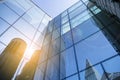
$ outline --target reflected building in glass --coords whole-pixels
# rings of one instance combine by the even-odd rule
[[[9,80],[13,77],[16,70],[24,54],[25,50],[27,46],[26,42],[25,41],[18,38],[16,38],[12,40],[4,50],[0,56],[0,80]]]
[[[21,73],[21,74],[16,77],[16,80],[33,80],[33,78],[37,65],[38,61],[40,56],[39,57],[40,53],[40,50],[36,50],[33,54],[29,62],[26,63]]]
[[[38,64],[36,68],[34,76],[31,78],[34,80],[102,80],[118,80],[120,79],[119,75],[120,69],[120,58],[119,54],[120,50],[120,26],[119,15],[115,6],[119,7],[117,2],[113,1],[114,2],[110,2],[110,0],[81,0],[51,20],[49,16],[36,6],[33,0],[22,0],[18,1],[16,0],[14,1],[10,0],[8,1],[4,1],[4,2],[0,4],[0,10],[2,10],[0,16],[1,29],[0,30],[0,47],[1,53],[7,44],[8,46],[9,41],[15,37],[18,37],[26,41],[28,48],[32,48],[35,49],[40,50],[40,52]],[[9,12],[9,15],[6,13]],[[18,74],[18,71],[15,73]],[[17,69],[21,68],[21,66]],[[13,7],[16,6],[17,4],[17,7]],[[24,57],[23,62],[25,59]],[[112,4],[107,4],[110,3]],[[25,52],[28,53],[30,52]],[[88,60],[90,61],[85,61]],[[91,67],[86,67],[89,66]]]
[[[23,56],[22,54],[21,56],[18,53],[17,57],[22,57],[21,61],[18,63],[20,63],[15,73],[15,75],[13,74],[11,74],[13,78],[13,80],[15,79],[16,75],[18,75],[21,70],[21,66],[25,64],[29,59],[28,58],[32,55],[33,51],[38,50],[42,49],[41,48],[42,43],[44,38],[45,32],[46,31],[45,28],[46,28],[48,23],[51,19],[52,18],[41,9],[32,2],[33,1],[27,0],[0,0],[0,56],[4,55],[3,54],[3,52],[7,47],[11,41],[12,40],[15,38],[18,38],[24,40],[26,44],[26,49]],[[9,69],[13,70],[12,69],[13,67],[17,67],[13,64],[15,64],[12,60],[10,63],[14,65],[9,66],[9,63],[8,65]],[[20,43],[14,43],[16,44],[11,47],[15,47],[14,50],[17,50],[17,48]],[[0,79],[1,80],[10,80],[11,76],[9,79]],[[7,71],[7,68],[6,71],[7,72],[9,73],[10,71]],[[22,48],[25,49],[24,45]],[[6,60],[3,61],[7,61],[7,58]],[[4,75],[3,73],[0,74]],[[0,62],[2,62],[1,59]],[[1,64],[0,66],[2,66]]]

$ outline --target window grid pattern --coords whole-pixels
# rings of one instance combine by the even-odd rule
[[[41,48],[44,37],[45,31],[47,30],[45,30],[49,21],[50,21],[51,17],[47,14],[44,12],[33,3],[32,1],[28,0],[19,0],[21,1],[16,0],[12,1],[13,0],[10,0],[6,1],[2,2],[4,3],[0,3],[0,9],[2,13],[0,15],[0,26],[1,24],[0,31],[0,55],[2,52],[12,39],[16,38],[20,38],[24,40],[27,44],[27,48],[31,48],[35,50],[40,50]],[[29,54],[25,53],[25,54],[22,60],[25,59],[26,61]],[[22,65],[26,62],[22,61],[20,62],[23,62],[19,65]],[[19,71],[20,70],[18,67],[18,72],[17,71],[15,75],[17,75]]]
[[[110,77],[109,73],[113,74],[118,74],[116,73],[118,69],[118,73],[120,72],[117,67],[115,72],[114,68],[113,70],[109,70],[112,68],[106,66],[109,65],[107,64],[112,65],[112,61],[113,62],[120,59],[119,54],[119,40],[116,41],[116,34],[118,34],[111,30],[113,29],[117,29],[119,27],[120,23],[117,22],[116,19],[112,18],[111,16],[100,9],[96,6],[94,2],[90,2],[87,0],[82,0],[80,1],[56,17],[51,21],[49,22],[53,24],[52,27],[53,28],[52,30],[48,27],[46,35],[47,36],[51,35],[52,38],[49,38],[51,42],[46,45],[47,47],[49,44],[49,49],[47,50],[51,50],[47,53],[49,55],[45,60],[39,63],[40,66],[42,63],[46,63],[46,67],[41,67],[45,69],[45,71],[41,71],[43,70],[38,68],[44,75],[44,79],[40,78],[36,80],[42,79],[41,80],[47,79],[45,80],[105,80],[103,79],[109,80],[113,78],[114,77]],[[89,14],[86,14],[90,16],[89,17],[83,16],[83,20],[81,23],[80,20],[82,18],[78,19],[78,23],[73,27],[72,28],[73,23],[71,21],[80,15],[81,15],[81,13],[75,14],[73,18],[70,18],[70,14],[75,10],[81,6],[82,5],[84,5],[86,8],[82,11],[88,11]],[[65,24],[69,24],[69,28],[62,30],[65,28],[63,28]],[[62,21],[62,20],[67,16],[68,16],[68,21],[67,19],[64,24]],[[58,23],[58,22],[62,23],[57,26],[54,24]],[[112,67],[115,67],[119,65],[120,64],[116,64]],[[97,40],[92,42],[90,41],[94,39],[96,39]],[[106,44],[108,46],[104,47],[102,47]],[[105,56],[107,56],[103,58],[99,56]],[[113,28],[114,25],[116,25],[116,28]],[[54,31],[55,33],[57,30],[57,32],[54,36]],[[107,49],[109,49],[112,51],[107,51]],[[99,48],[96,48],[95,45],[98,47],[99,45]],[[92,5],[89,6],[88,3]],[[100,40],[100,39],[104,39],[105,40]],[[46,43],[46,41],[42,42],[45,43]],[[115,75],[110,75],[113,76],[115,77]],[[51,63],[51,65],[49,64],[47,63]],[[51,24],[47,24],[50,25],[52,25]],[[88,34],[85,33],[89,32],[88,33]],[[95,60],[93,58],[94,56]],[[102,18],[100,17],[103,16]],[[105,20],[102,19],[104,18]],[[65,31],[64,33],[62,32]],[[100,45],[103,44],[102,46]],[[107,54],[109,55],[104,55]],[[111,24],[111,28],[110,27]],[[83,29],[82,27],[83,25]],[[76,35],[75,33],[76,31]],[[98,49],[98,53],[97,51]],[[83,50],[83,54],[82,52]]]

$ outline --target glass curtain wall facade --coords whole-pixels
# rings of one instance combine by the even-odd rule
[[[29,58],[32,50],[39,50],[41,49],[41,45],[44,38],[45,32],[45,30],[49,21],[50,21],[51,17],[35,5],[32,1],[28,0],[1,0],[0,3],[0,55],[12,39],[17,38],[19,38],[23,40],[27,43],[27,47],[23,60],[22,58],[22,62],[20,64],[21,66],[24,62],[28,61]]]
[[[49,22],[41,50],[41,54],[37,69],[34,78],[34,80],[119,80],[120,78],[120,74],[119,76],[120,70],[120,55],[119,57],[120,45],[119,43],[120,39],[119,35],[120,33],[120,23],[109,14],[98,8],[94,2],[90,2],[89,0],[81,0],[75,4],[53,19]]]

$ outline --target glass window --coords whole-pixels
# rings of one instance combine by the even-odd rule
[[[41,63],[45,62],[46,59],[47,61],[48,56],[49,44],[44,46],[43,46],[41,50],[41,53],[44,53],[42,54],[40,54],[39,63]]]
[[[74,43],[75,43],[86,38],[92,34],[98,31],[100,29],[98,27],[92,18],[90,18],[90,19],[83,23],[73,29],[73,35]]]
[[[66,33],[69,31],[70,31],[70,26],[68,21],[66,24],[62,25],[61,31],[61,35],[65,34]]]
[[[56,22],[58,21],[59,23],[61,19],[61,16],[59,15],[57,16],[53,19],[55,23]]]
[[[27,2],[29,1],[23,0],[18,0],[20,1],[16,0],[17,3],[19,4],[26,10],[30,9],[32,6]]]
[[[16,1],[11,0],[7,0],[6,2],[5,0],[5,4],[8,6],[18,14],[21,15],[25,12],[25,9],[19,5]]]
[[[98,65],[94,67],[92,67],[90,68],[91,65],[94,65],[90,63],[92,62],[88,61],[86,63],[86,67],[90,67],[84,71],[80,73],[80,76],[81,80],[108,80],[107,79],[105,75],[101,66],[99,65]],[[106,79],[104,79],[104,78],[105,78]]]
[[[38,29],[41,33],[44,33],[46,30],[47,25],[42,22],[41,23]]]
[[[73,44],[71,34],[70,30],[69,32],[68,32],[65,34],[61,36],[61,50],[63,50],[69,47]]]
[[[22,19],[20,19],[20,20],[16,22],[13,26],[25,35],[29,38],[32,39],[34,35],[36,30],[34,29],[36,28],[34,28],[29,24]],[[28,31],[28,29],[29,29],[29,30]]]
[[[47,33],[49,33],[53,31],[54,26],[53,25],[53,21],[50,21],[47,28]]]
[[[70,48],[61,53],[61,55],[60,59],[61,57],[60,61],[61,59],[60,63],[61,61],[60,66],[62,69],[59,69],[62,71],[59,73],[64,74],[67,76],[69,76],[77,72],[75,59],[73,47]],[[61,76],[61,80],[62,79],[66,76]],[[64,70],[64,71],[63,72],[63,70]]]
[[[6,44],[9,44],[10,41],[15,38],[20,38],[24,40],[24,42],[25,40],[27,44],[30,44],[30,40],[28,39],[23,35],[19,32],[15,30],[15,29],[11,27],[11,28],[0,37],[0,42],[1,40],[4,44],[8,45]]]
[[[61,22],[60,21],[56,21],[55,23],[54,21],[54,29],[60,28],[61,26]]]
[[[55,30],[54,29],[52,36],[52,40],[54,40],[59,37],[60,37],[60,28],[59,28]]]
[[[92,16],[89,12],[90,11],[85,10],[87,11],[85,11],[71,20],[71,27],[73,28],[87,20]]]
[[[1,12],[0,13],[0,17],[1,17],[7,21],[7,22],[11,24],[18,19],[19,16],[13,12],[7,7],[3,4],[0,4],[0,8]],[[8,15],[8,13],[9,13],[9,14]]]
[[[60,80],[58,79],[59,78],[59,69],[57,68],[57,65],[55,65],[55,63],[53,62],[53,60],[50,60],[48,61],[48,65],[47,65],[47,71],[46,71],[46,75],[50,80]],[[60,62],[57,60],[57,62]],[[48,80],[48,79],[45,79],[45,80]],[[55,56],[56,57],[56,56]],[[59,59],[59,58],[58,59]]]
[[[66,78],[66,80],[79,80],[78,77],[78,75],[76,75]]]
[[[50,34],[46,35],[44,40],[43,45],[47,45],[50,44],[52,36],[52,33],[48,33]]]
[[[92,12],[95,14],[97,14],[101,12],[101,10],[97,8],[97,9]]]
[[[68,16],[67,14],[64,18],[63,16],[61,23],[63,24],[67,22],[68,20]]]
[[[37,44],[40,45],[41,45],[44,38],[42,34],[42,32],[41,34],[38,30],[35,36],[33,41]]]
[[[0,36],[5,30],[6,32],[6,28],[7,30],[10,25],[6,23],[6,22],[1,19],[0,20]]]
[[[61,15],[61,17],[63,17],[67,15],[67,11],[64,11]]]
[[[41,12],[36,11],[36,9],[34,8],[30,9],[23,17],[24,19],[30,23],[36,28],[38,28],[38,26],[39,26],[44,15],[44,14],[41,10]]]
[[[106,38],[102,32],[99,32],[97,33],[81,42],[76,45],[75,46],[77,57],[79,68],[79,70],[81,70],[85,68],[86,61],[87,59],[93,64],[95,64],[112,56],[116,54],[117,54],[117,53],[113,47]]]
[[[120,56],[116,56],[118,57],[115,57],[103,63],[103,65],[109,78],[112,80],[119,80],[120,78]]]
[[[54,56],[60,52],[60,38],[57,38],[57,39],[51,42],[49,52],[50,57],[53,56]]]
[[[85,5],[81,5],[81,6],[77,8],[68,15],[70,15],[70,19],[71,19],[77,15],[81,13],[87,9]]]
[[[67,10],[70,12],[74,10],[82,4],[82,2],[80,1],[78,2]]]

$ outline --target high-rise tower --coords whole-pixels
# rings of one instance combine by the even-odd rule
[[[5,49],[0,56],[0,80],[11,80],[11,79],[13,76],[19,64],[19,63],[23,56],[24,52],[26,48],[26,44],[24,40],[23,42],[23,40],[19,38],[16,38],[12,40]]]

